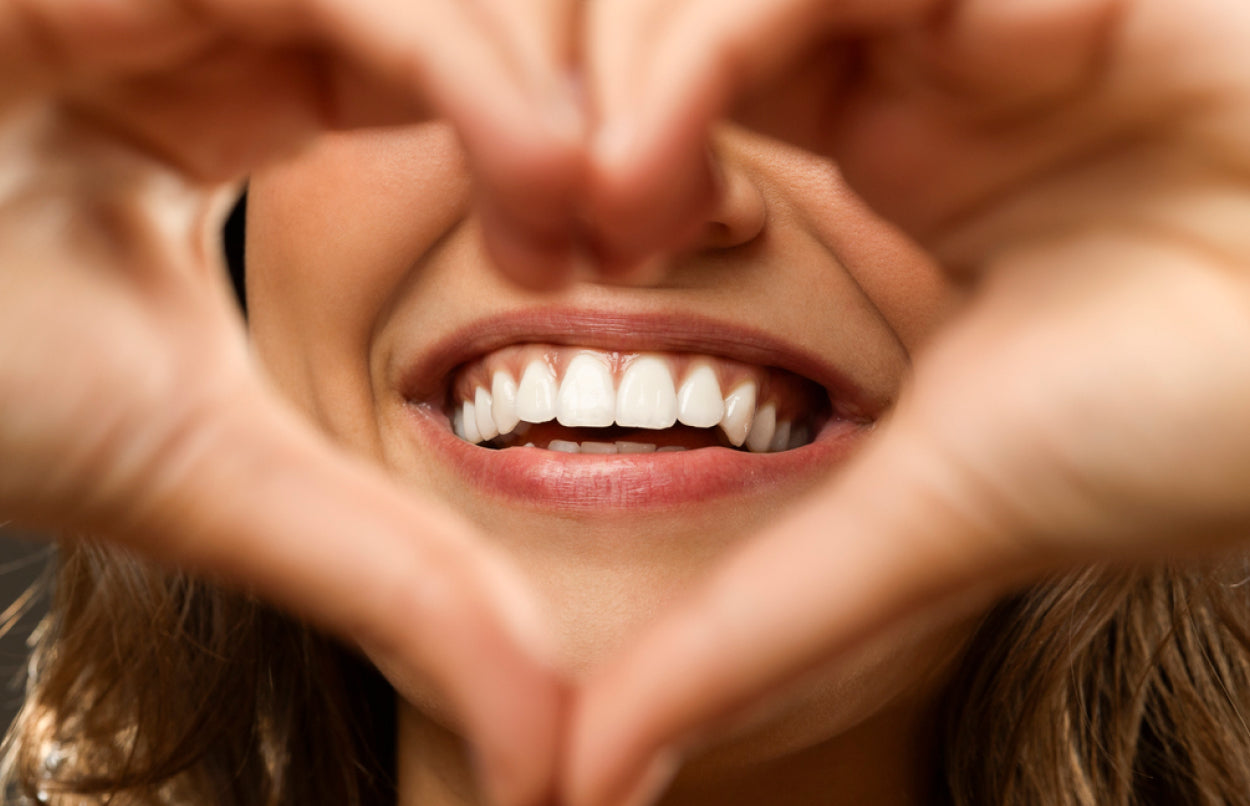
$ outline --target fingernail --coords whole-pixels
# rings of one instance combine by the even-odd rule
[[[673,749],[667,749],[658,753],[649,761],[645,770],[624,799],[620,802],[620,806],[650,806],[658,801],[667,789],[681,766],[681,755]]]

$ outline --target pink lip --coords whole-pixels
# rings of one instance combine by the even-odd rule
[[[529,509],[572,512],[671,507],[723,497],[756,493],[826,472],[845,458],[871,426],[845,420],[831,420],[812,444],[796,450],[770,454],[755,454],[718,447],[679,452],[638,455],[576,455],[534,448],[489,449],[468,443],[452,434],[442,413],[430,406],[416,405],[411,408],[417,436],[470,485]]]
[[[511,505],[538,510],[595,511],[670,507],[716,498],[754,493],[825,474],[849,455],[886,403],[872,400],[831,362],[772,336],[728,322],[690,316],[588,312],[545,308],[483,320],[442,339],[410,366],[402,369],[397,386],[407,403],[415,435],[470,486],[509,501]],[[829,392],[836,412],[810,446],[768,455],[720,448],[639,455],[573,455],[532,448],[493,450],[466,443],[452,433],[441,404],[447,377],[456,366],[507,344],[535,341],[608,349],[700,352],[789,370],[822,384]],[[868,412],[870,416],[840,417],[839,412]]]

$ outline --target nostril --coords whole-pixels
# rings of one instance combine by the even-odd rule
[[[723,244],[727,246],[731,245],[734,238],[732,228],[723,222],[715,221],[711,221],[704,225],[703,233],[701,237],[704,244],[718,246]]]
[[[716,202],[708,216],[693,247],[697,249],[727,249],[745,245],[759,237],[764,230],[768,219],[768,208],[763,196],[756,184],[741,166],[729,165],[722,162],[720,187]]]

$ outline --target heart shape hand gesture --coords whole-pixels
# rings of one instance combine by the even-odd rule
[[[1073,562],[1220,547],[1250,532],[1250,264],[1244,221],[1250,214],[1250,79],[1238,63],[1250,39],[1250,15],[1233,0],[1079,0],[1006,6],[990,3],[647,0],[579,6],[557,0],[397,3],[390,0],[204,0],[154,3],[22,0],[1,9],[0,173],[0,514],[37,525],[102,534],[167,561],[225,576],[366,647],[382,664],[433,680],[476,750],[494,803],[611,806],[645,802],[698,733],[924,608],[959,611]],[[234,180],[322,130],[433,118],[450,119],[468,151],[487,245],[500,267],[528,285],[558,285],[586,266],[629,280],[644,275],[647,256],[682,246],[719,190],[704,155],[711,123],[726,116],[835,158],[855,189],[973,288],[965,309],[917,361],[914,378],[887,425],[836,480],[729,559],[720,572],[573,691],[547,668],[544,630],[516,573],[439,501],[416,498],[332,447],[285,407],[256,373],[219,272],[215,237]]]

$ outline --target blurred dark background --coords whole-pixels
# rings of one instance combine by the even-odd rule
[[[10,528],[0,528],[0,611],[6,611],[17,604],[50,565],[55,551],[53,544]],[[27,644],[31,631],[47,607],[41,596],[10,628],[0,639],[0,719],[6,731],[21,703],[24,689],[26,661],[28,653]]]

